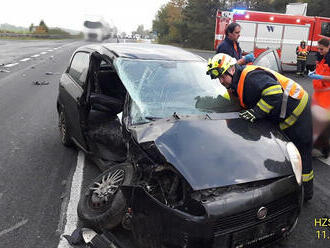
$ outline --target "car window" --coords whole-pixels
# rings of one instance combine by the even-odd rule
[[[207,62],[177,61],[141,60],[119,58],[115,60],[115,66],[119,76],[133,100],[131,108],[131,117],[134,123],[145,122],[147,117],[165,118],[171,115],[175,112],[179,114],[198,114],[212,112],[225,112],[236,111],[240,108],[236,102],[231,101],[226,89],[222,86],[218,80],[212,80],[206,74]]]
[[[85,21],[84,24],[85,27],[92,29],[102,28],[103,26],[101,22],[95,22],[89,21]]]
[[[321,27],[321,35],[325,36],[330,37],[330,22],[322,22]]]
[[[258,56],[256,60],[255,60],[253,64],[256,65],[265,67],[277,72],[281,73],[282,71],[281,65],[279,60],[277,52],[274,50],[267,50]]]
[[[79,52],[75,54],[72,60],[69,70],[69,75],[81,86],[83,86],[86,80],[88,70],[89,66],[89,53]]]

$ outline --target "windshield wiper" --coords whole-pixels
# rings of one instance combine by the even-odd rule
[[[144,116],[145,119],[153,121],[158,120],[163,118],[160,117],[148,116]]]
[[[162,117],[149,116],[145,116],[142,118],[153,121],[161,119],[165,119]],[[173,118],[177,120],[181,119],[177,113],[175,111],[172,115]]]
[[[172,116],[177,120],[181,119],[180,118],[175,111]]]

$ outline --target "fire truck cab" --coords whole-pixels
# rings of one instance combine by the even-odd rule
[[[330,39],[330,18],[305,16],[301,15],[284,14],[265,12],[243,10],[223,11],[218,10],[216,17],[215,42],[215,50],[225,37],[225,29],[230,22],[237,22],[241,27],[241,34],[239,40],[240,46],[244,52],[254,52],[255,57],[256,56],[268,49],[272,49],[276,50],[280,58],[281,64],[295,65],[297,61],[296,50],[302,40],[306,41],[307,46],[309,53],[307,60],[307,69],[312,70],[315,68],[315,64],[317,48],[317,41],[321,38],[326,38]]]

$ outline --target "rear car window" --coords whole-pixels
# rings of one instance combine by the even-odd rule
[[[83,86],[86,80],[88,70],[89,66],[89,54],[84,52],[79,52],[75,54],[72,60],[68,74],[81,86]]]

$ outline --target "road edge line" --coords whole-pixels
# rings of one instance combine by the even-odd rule
[[[71,235],[72,232],[76,229],[78,221],[77,210],[78,203],[80,198],[80,194],[82,185],[83,177],[84,165],[85,157],[83,152],[79,150],[77,158],[77,163],[75,171],[72,178],[70,192],[70,196],[68,202],[68,204],[66,210],[65,219],[63,220],[63,224],[65,221],[65,225],[63,233],[61,234],[59,243],[57,248],[62,248],[71,247],[67,241],[62,235],[63,234]],[[63,231],[63,228],[59,228],[62,229]]]

